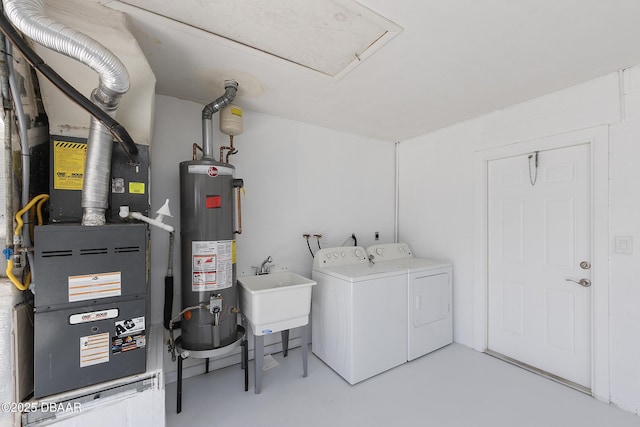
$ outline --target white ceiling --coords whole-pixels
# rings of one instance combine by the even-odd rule
[[[132,29],[156,75],[158,93],[207,104],[223,93],[223,80],[235,78],[241,84],[236,103],[249,110],[301,121],[389,141],[400,141],[576,84],[640,63],[640,0],[360,0],[361,4],[400,26],[401,32],[342,78],[337,80],[199,29],[162,16],[161,6],[169,0],[134,0],[139,8],[119,1],[94,0],[109,7],[125,12],[130,18]],[[197,11],[198,17],[209,23],[209,30],[223,25],[216,10],[210,7],[213,1],[180,0],[181,9]],[[263,0],[267,4],[277,5],[278,0]],[[249,27],[256,25],[248,19],[244,24]]]

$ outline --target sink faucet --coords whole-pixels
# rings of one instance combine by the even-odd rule
[[[260,275],[269,274],[271,265],[267,265],[268,263],[272,263],[273,260],[271,256],[269,256],[261,263],[260,267],[254,266],[251,267],[256,269],[256,275]]]

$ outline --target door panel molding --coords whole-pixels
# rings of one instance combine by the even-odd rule
[[[488,161],[557,148],[561,148],[588,143],[590,148],[591,186],[591,204],[592,232],[591,236],[592,264],[592,301],[591,332],[592,336],[591,361],[591,394],[599,400],[608,403],[610,399],[609,374],[609,302],[608,229],[609,225],[608,214],[609,187],[608,182],[608,157],[609,132],[607,125],[595,127],[482,150],[474,153],[474,169],[475,187],[474,191],[475,233],[474,254],[475,258],[474,281],[474,349],[483,352],[487,350],[488,332],[488,284],[487,280],[488,264],[488,219],[487,215],[488,171]]]

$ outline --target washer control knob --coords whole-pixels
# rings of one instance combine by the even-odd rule
[[[384,251],[383,248],[377,248],[376,250],[376,254],[378,255],[382,255]]]
[[[340,254],[343,259],[345,256],[345,252],[343,252],[345,251],[341,252],[341,254]]]
[[[361,250],[360,249],[356,249],[354,253],[356,257],[361,258],[362,256],[363,255]]]
[[[338,252],[334,252],[333,256],[336,258],[338,258],[339,255]]]

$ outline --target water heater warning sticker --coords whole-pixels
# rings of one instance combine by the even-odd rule
[[[192,241],[192,291],[197,292],[219,290],[232,287],[232,257],[233,253],[232,248],[232,241]]]

